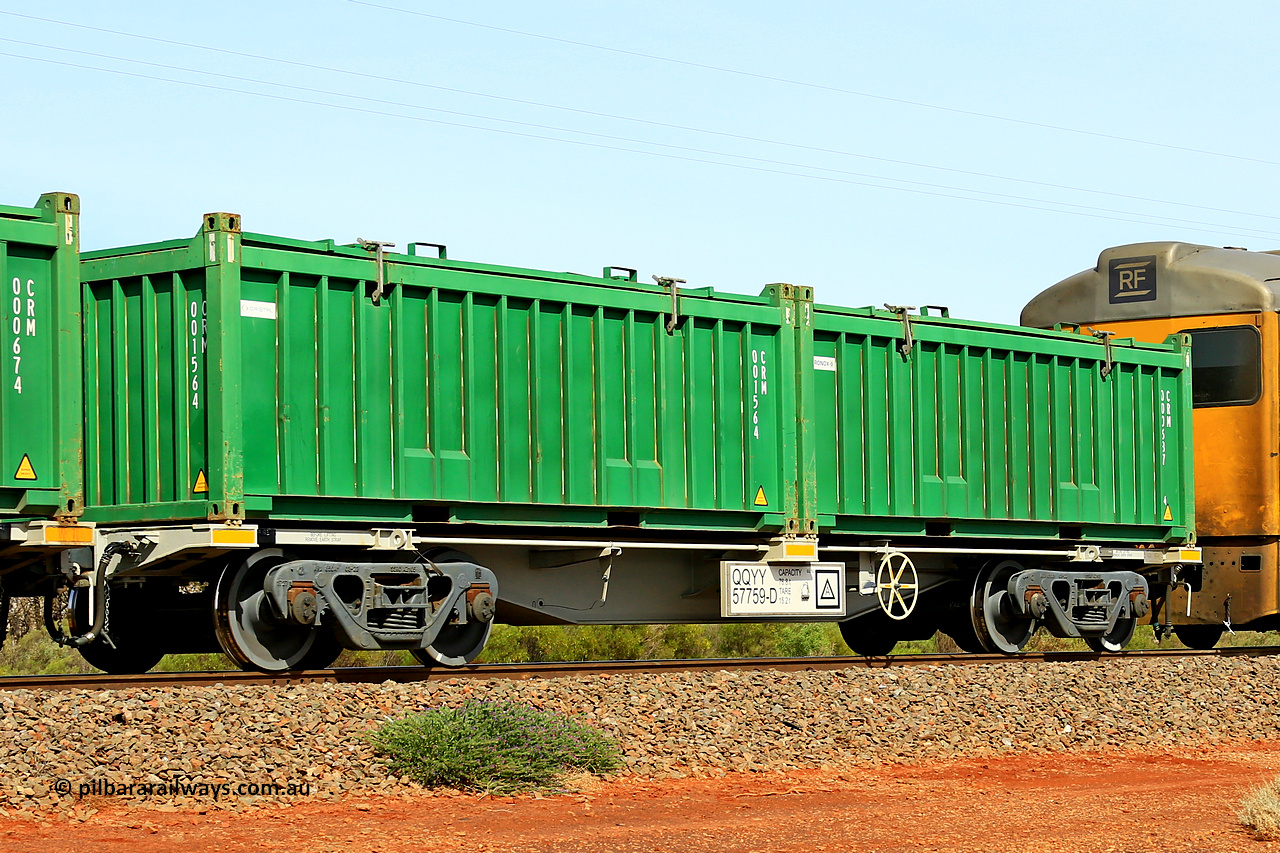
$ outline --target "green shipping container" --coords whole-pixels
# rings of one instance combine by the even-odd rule
[[[3,284],[3,364],[0,373],[0,515],[12,517],[79,517],[83,508],[83,471],[80,301],[79,296],[79,200],[74,194],[43,194],[34,208],[0,206],[0,280]]]
[[[815,447],[817,524],[824,534],[971,536],[1185,542],[1194,529],[1189,350],[1182,339],[1159,345],[1115,341],[1110,347],[1080,334],[971,323],[940,316],[910,316],[911,348],[904,354],[907,332],[901,315],[885,311],[815,306],[813,315],[812,386],[813,416],[804,433]]]
[[[444,257],[387,254],[384,261],[365,248],[241,233],[239,216],[211,213],[195,238],[85,254],[83,264],[89,518],[104,523],[196,519],[247,519],[643,526],[745,532],[783,530],[796,515],[796,342],[790,286],[770,286],[758,297],[689,289],[674,298],[666,287],[637,283],[634,273],[599,278],[451,261]]]
[[[936,536],[1183,543],[1193,532],[1189,373],[1184,343],[1110,345],[1076,334],[912,316],[910,349],[902,317],[890,312],[813,305],[811,288],[771,285],[758,297],[689,289],[678,291],[636,282],[634,273],[597,278],[394,253],[380,261],[371,249],[242,233],[237,215],[210,214],[196,238],[90,253],[83,260],[88,519],[106,523],[209,519],[623,526],[771,535]]]

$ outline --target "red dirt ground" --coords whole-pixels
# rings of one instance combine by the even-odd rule
[[[1249,789],[1280,774],[1280,742],[1249,742],[1176,754],[1101,753],[1006,756],[996,759],[946,761],[839,772],[808,771],[785,774],[732,774],[719,778],[597,783],[581,794],[541,797],[500,798],[425,792],[417,798],[357,797],[237,811],[159,811],[112,802],[85,801],[101,811],[87,819],[0,820],[0,851],[146,853],[174,850],[257,851],[505,851],[662,851],[666,853],[752,851],[982,851],[991,853],[1185,851],[1280,851],[1280,842],[1257,841],[1236,822],[1236,807]]]

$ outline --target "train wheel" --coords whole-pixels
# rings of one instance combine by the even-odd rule
[[[277,617],[273,611],[264,588],[266,574],[270,569],[292,559],[279,549],[265,549],[254,553],[244,560],[232,559],[218,578],[213,604],[216,633],[223,651],[243,668],[274,672],[326,666],[336,657],[336,653],[319,663],[332,649],[326,642],[330,637],[323,630]]]
[[[1084,638],[1086,643],[1093,651],[1101,653],[1105,652],[1113,653],[1122,651],[1128,644],[1135,633],[1137,622],[1136,616],[1118,619],[1111,631],[1104,635]]]
[[[1220,625],[1176,625],[1174,629],[1174,633],[1179,641],[1189,648],[1197,650],[1208,650],[1216,646],[1225,631],[1224,627]]]
[[[980,654],[988,652],[973,626],[973,620],[966,600],[962,606],[946,614],[940,626],[940,631],[952,640],[962,652],[973,654]]]
[[[971,600],[973,626],[980,642],[988,651],[1009,654],[1017,654],[1023,650],[1039,627],[1037,620],[1019,616],[1012,606],[1007,590],[1009,578],[1024,567],[1016,561],[1006,560],[984,567],[976,577]]]
[[[165,653],[153,637],[148,636],[145,610],[140,605],[141,589],[107,588],[109,621],[106,627],[111,643],[102,636],[77,649],[83,659],[92,666],[109,674],[135,674],[147,672],[159,663]],[[87,588],[74,588],[69,592],[70,629],[73,634],[84,634],[91,626],[89,615],[89,600],[93,591]]]
[[[971,625],[955,625],[942,629],[942,633],[951,639],[962,652],[970,654],[983,654],[987,652]]]
[[[298,669],[312,670],[327,669],[331,667],[343,650],[337,639],[331,631],[323,628],[315,629],[315,642],[299,664]]]
[[[862,656],[884,656],[889,654],[898,643],[897,635],[891,629],[897,627],[879,612],[860,617],[856,620],[851,619],[838,623],[843,640],[855,654]]]
[[[425,666],[431,667],[437,664],[452,667],[464,666],[475,660],[481,653],[490,636],[492,628],[492,621],[479,622],[474,620],[459,626],[446,626],[431,645],[424,649],[416,649],[412,651],[413,656]]]
[[[420,663],[429,668],[438,665],[457,667],[469,664],[481,654],[491,634],[496,603],[488,594],[467,603],[468,618],[465,624],[445,626],[432,644],[424,649],[415,649],[410,652]],[[474,560],[464,553],[446,548],[436,548],[424,552],[423,556],[433,564],[443,565],[460,562],[475,564]]]

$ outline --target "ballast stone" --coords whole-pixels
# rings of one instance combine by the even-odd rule
[[[414,684],[325,684],[138,689],[94,692],[0,691],[0,812],[11,814],[54,812],[78,817],[106,800],[60,795],[53,788],[55,780],[134,782],[310,782],[309,796],[265,796],[212,800],[187,797],[149,798],[129,805],[199,810],[232,808],[360,793],[414,794],[422,789],[389,773],[363,737],[384,721],[430,708],[476,700],[519,702],[578,718],[618,739],[627,775],[661,778],[814,768],[843,769],[875,764],[1044,750],[1171,749],[1260,736],[1280,728],[1280,707],[1269,703],[1270,687],[1280,679],[1280,661],[1270,658],[1207,658],[1178,662],[1134,660],[1038,664],[1004,663],[980,666],[798,672],[748,671],[480,682],[457,679]]]

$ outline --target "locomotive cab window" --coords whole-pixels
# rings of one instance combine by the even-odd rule
[[[1262,379],[1261,362],[1261,335],[1254,325],[1184,330],[1191,338],[1193,408],[1241,405],[1250,405],[1260,400]]]

